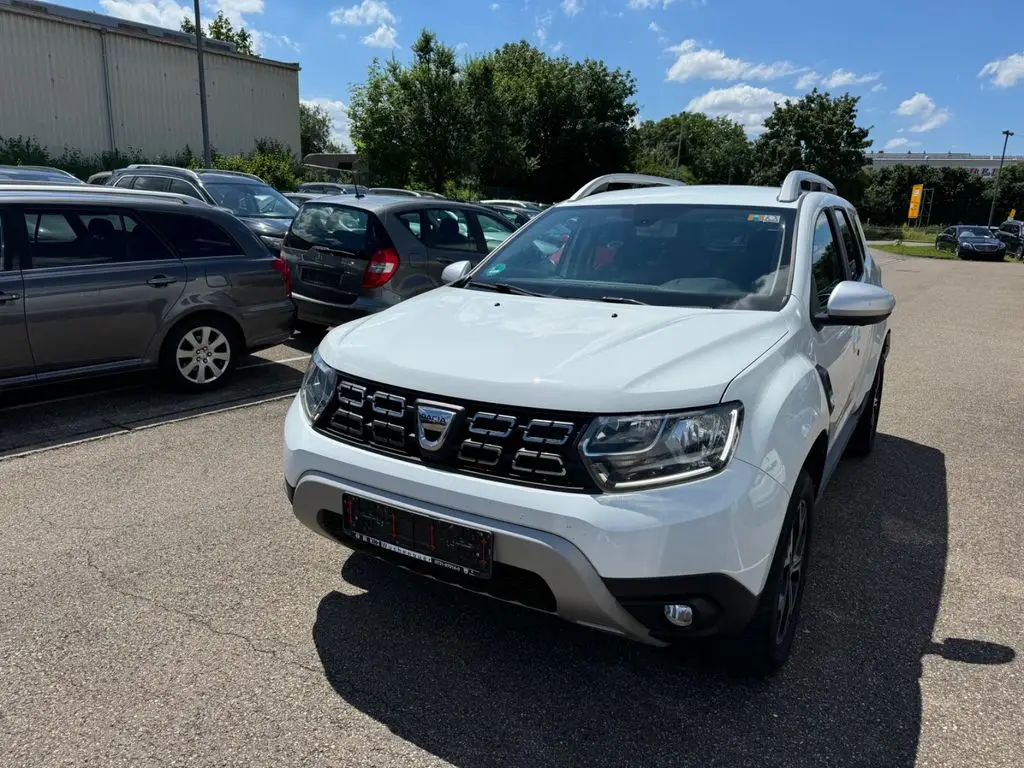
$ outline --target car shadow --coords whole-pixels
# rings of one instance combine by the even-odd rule
[[[176,419],[199,415],[227,408],[244,406],[296,392],[301,382],[305,365],[300,361],[278,361],[250,356],[243,360],[220,389],[199,394],[185,393],[170,387],[154,373],[136,373],[34,387],[0,395],[0,458],[103,436],[127,432]]]
[[[922,715],[920,680],[923,654],[940,656],[944,663],[1007,663],[1016,656],[1011,648],[964,639],[931,637],[943,588],[947,549],[948,514],[945,460],[940,450],[880,434],[875,453],[867,460],[843,462],[818,511],[812,568],[799,635],[789,665],[767,681],[739,681],[712,667],[425,580],[363,555],[350,555],[341,572],[356,594],[330,593],[320,602],[312,635],[328,681],[344,701],[388,726],[395,734],[459,768],[494,766],[715,766],[780,765],[910,766],[915,762]]]

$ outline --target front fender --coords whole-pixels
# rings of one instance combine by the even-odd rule
[[[797,338],[791,336],[778,347],[744,371],[731,382],[725,394],[724,401],[738,400],[744,404],[744,422],[735,458],[756,466],[773,478],[792,494],[800,471],[819,436],[828,431],[830,418],[829,409],[822,381],[812,361],[801,352]]]

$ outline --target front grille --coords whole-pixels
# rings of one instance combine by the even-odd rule
[[[483,476],[507,482],[581,492],[600,492],[577,454],[576,442],[590,417],[578,414],[566,414],[476,402],[413,391],[345,376],[340,380],[331,404],[316,425],[318,431],[340,441],[440,469]]]

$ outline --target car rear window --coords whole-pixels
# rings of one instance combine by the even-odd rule
[[[285,247],[303,250],[318,247],[355,253],[362,253],[367,249],[369,240],[376,228],[371,222],[371,214],[367,210],[334,204],[308,202],[302,206],[292,223],[284,242]]]

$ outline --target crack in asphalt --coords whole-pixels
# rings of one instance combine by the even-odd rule
[[[112,577],[96,564],[91,550],[85,550],[87,567],[97,574],[104,585],[117,594],[152,605],[165,612],[183,619],[217,636],[232,638],[243,642],[255,653],[285,664],[299,668],[322,677],[324,671],[293,659],[283,658],[278,650],[260,647],[250,636],[237,632],[216,627],[210,619],[164,603],[152,597],[126,589],[118,585]]]

